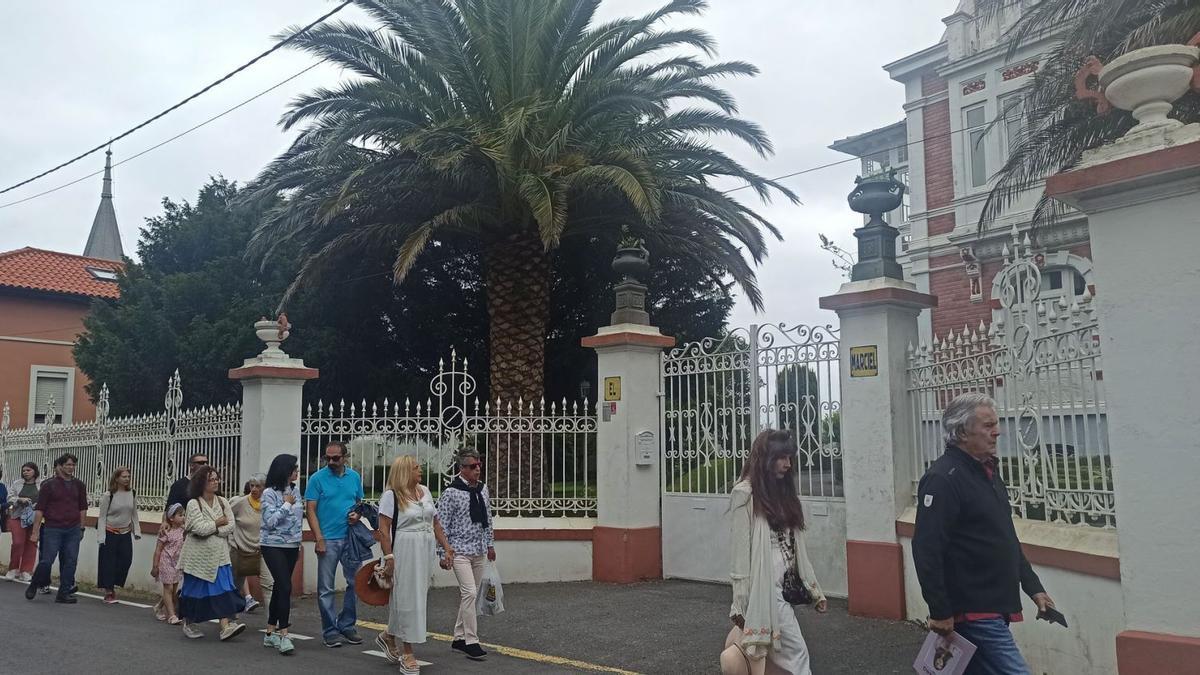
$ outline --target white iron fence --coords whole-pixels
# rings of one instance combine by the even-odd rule
[[[497,515],[544,516],[594,516],[596,512],[596,418],[589,402],[525,402],[483,401],[476,397],[476,381],[469,373],[466,359],[459,360],[453,350],[447,363],[443,358],[429,384],[429,394],[422,400],[345,403],[319,403],[306,405],[302,421],[301,475],[306,477],[318,468],[327,442],[337,440],[347,444],[351,466],[361,474],[367,501],[376,501],[386,489],[390,464],[398,455],[413,455],[424,468],[425,480],[435,497],[454,478],[453,459],[461,450],[473,450],[481,454],[493,510]]]
[[[107,488],[110,476],[117,467],[129,467],[139,507],[143,509],[162,509],[171,483],[186,472],[190,455],[203,452],[221,472],[223,493],[227,495],[240,494],[242,486],[238,485],[242,415],[240,403],[182,410],[183,393],[180,376],[177,370],[169,380],[162,412],[119,418],[109,418],[109,393],[106,385],[101,388],[94,421],[59,425],[54,424],[56,402],[51,398],[46,424],[20,429],[11,429],[9,404],[5,402],[0,420],[0,464],[4,469],[4,481],[11,481],[19,477],[22,465],[30,461],[39,466],[43,478],[51,475],[54,459],[67,452],[78,456],[76,476],[87,484],[91,502],[96,505]]]
[[[1010,502],[1016,515],[1026,518],[1107,527],[1115,526],[1114,488],[1109,451],[1100,339],[1091,292],[1042,300],[1042,273],[1031,252],[1028,236],[1021,242],[1014,231],[1011,251],[1004,247],[1005,265],[996,278],[1000,305],[990,326],[951,334],[932,344],[910,349],[909,390],[914,418],[915,468],[918,478],[943,451],[940,419],[944,405],[963,392],[983,392],[996,400],[1002,429],[998,449],[1000,471],[1008,487]]]
[[[764,428],[790,429],[794,434],[799,448],[797,475],[802,496],[843,499],[838,331],[831,326],[752,325],[749,329],[736,329],[721,339],[708,338],[679,346],[662,356],[663,491],[670,495],[706,495],[727,493],[740,474],[754,438]]]

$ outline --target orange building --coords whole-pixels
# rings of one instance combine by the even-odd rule
[[[72,350],[92,302],[97,299],[112,300],[118,298],[117,274],[121,268],[123,252],[112,200],[111,156],[108,152],[101,199],[83,256],[28,247],[0,253],[0,406],[8,403],[11,429],[45,423],[51,397],[55,400],[55,424],[94,419],[95,409],[84,389],[87,379],[75,364]]]

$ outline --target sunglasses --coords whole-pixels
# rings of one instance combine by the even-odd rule
[[[324,459],[328,462],[340,462],[345,457],[342,455],[330,456],[326,455]]]
[[[476,469],[481,467],[481,463],[475,462],[476,463],[464,464],[462,468],[469,469]]]
[[[194,460],[191,462],[193,466],[203,466],[208,464],[208,460]]]

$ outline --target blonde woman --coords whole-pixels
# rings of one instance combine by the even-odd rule
[[[136,493],[131,486],[131,471],[126,467],[117,467],[111,476],[107,491],[101,499],[97,524],[98,558],[97,586],[105,591],[103,602],[111,605],[117,603],[116,588],[125,586],[133,555],[133,541],[141,538],[140,521],[136,505]]]
[[[387,491],[380,497],[379,510],[381,548],[384,552],[384,572],[393,574],[393,586],[390,598],[388,630],[377,637],[376,642],[390,661],[400,664],[400,673],[414,675],[420,671],[411,645],[426,642],[427,595],[436,557],[434,539],[446,550],[446,557],[438,564],[445,569],[449,568],[454,555],[437,516],[437,510],[429,490],[421,484],[421,469],[415,458],[406,455],[396,458],[391,467]],[[402,642],[402,649],[397,649],[396,641]]]
[[[780,671],[794,675],[811,675],[809,653],[792,606],[783,596],[784,575],[798,575],[800,583],[808,589],[817,612],[824,613],[828,607],[806,552],[804,533],[804,518],[796,486],[794,464],[798,449],[789,432],[768,429],[761,432],[755,439],[739,480],[731,490],[732,538],[731,574],[733,595],[730,618],[741,632],[740,648],[750,662],[750,672],[765,672],[769,663]]]

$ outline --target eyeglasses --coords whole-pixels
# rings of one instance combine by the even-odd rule
[[[481,467],[481,463],[476,462],[469,464],[463,464],[463,468],[472,470],[477,469]]]

